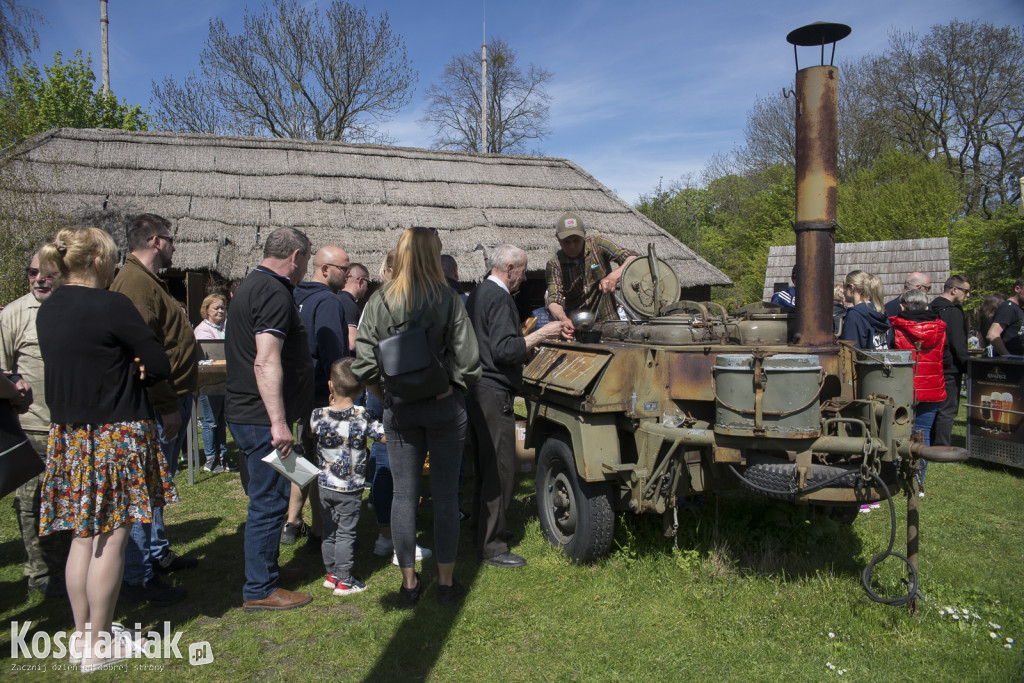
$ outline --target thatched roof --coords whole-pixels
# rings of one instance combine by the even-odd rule
[[[835,281],[842,281],[848,272],[859,269],[877,276],[882,282],[885,299],[888,300],[903,293],[906,276],[912,272],[918,271],[926,273],[932,279],[932,293],[940,292],[944,282],[950,275],[948,238],[928,238],[924,239],[847,243],[836,243],[835,248]],[[776,246],[770,248],[764,288],[764,300],[771,299],[774,283],[787,281],[795,262],[795,246]]]
[[[532,271],[541,271],[557,247],[552,228],[558,216],[567,211],[578,213],[591,233],[603,234],[621,245],[646,253],[648,242],[654,242],[658,255],[675,269],[683,287],[731,283],[728,278],[569,160],[543,157],[487,155],[368,145],[262,138],[65,128],[48,131],[21,145],[4,159],[30,192],[39,193],[73,224],[99,225],[120,236],[125,216],[148,211],[171,219],[176,225],[175,268],[183,270],[210,270],[230,279],[241,278],[261,260],[263,240],[274,227],[291,226],[307,232],[315,247],[334,243],[348,250],[351,260],[365,263],[374,274],[385,253],[396,245],[401,228],[417,225],[439,227],[445,251],[456,257],[463,280],[483,276],[486,251],[499,244],[512,243],[526,250]]]

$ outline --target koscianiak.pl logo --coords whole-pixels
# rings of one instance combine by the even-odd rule
[[[109,658],[116,651],[126,664],[136,663],[135,669],[141,669],[146,660],[186,659],[181,650],[182,631],[172,631],[170,622],[163,622],[162,630],[142,632],[142,624],[136,623],[133,631],[116,624],[113,633],[104,632],[95,637],[90,633],[59,631],[52,633],[44,631],[31,632],[32,622],[11,621],[10,655],[13,667],[31,670],[50,664],[77,664],[85,652],[91,652],[94,657]],[[197,666],[211,663],[214,659],[210,643],[206,641],[192,642],[187,647],[187,659],[191,665]]]

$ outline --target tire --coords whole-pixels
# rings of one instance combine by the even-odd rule
[[[541,529],[547,539],[554,547],[559,548],[574,562],[587,563],[608,554],[611,546],[615,518],[608,485],[581,481],[577,476],[573,451],[564,435],[553,435],[548,438],[541,447],[538,459],[536,481],[538,512]]]
[[[796,464],[781,459],[765,457],[755,460],[751,458],[747,467],[740,472],[743,478],[738,481],[743,487],[774,499],[790,501],[796,497],[791,489],[795,476]],[[827,488],[856,488],[859,483],[859,466],[831,466],[814,464],[807,476],[807,486],[813,486],[846,473],[846,476],[830,484]],[[882,478],[890,488],[896,484],[895,471],[888,472],[883,467]]]

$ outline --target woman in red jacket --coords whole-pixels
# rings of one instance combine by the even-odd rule
[[[943,352],[945,345],[945,324],[935,313],[928,309],[928,297],[924,292],[914,289],[903,293],[900,299],[901,313],[889,319],[894,335],[895,349],[912,350],[914,362],[915,430],[923,433],[925,445],[931,445],[931,430],[939,407],[946,397],[943,373]],[[920,496],[924,496],[923,483],[928,461],[924,461],[918,478],[921,486]]]

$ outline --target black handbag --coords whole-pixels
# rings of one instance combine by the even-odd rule
[[[34,477],[43,472],[45,468],[44,461],[31,445],[24,432],[8,401],[0,401],[0,498],[4,497]]]
[[[381,298],[393,324],[387,327],[388,336],[379,340],[375,352],[377,356],[386,402],[391,404],[414,403],[435,397],[446,392],[450,384],[449,373],[431,348],[426,329],[417,323],[427,308],[426,302],[415,316],[402,323],[397,323],[386,302]]]

